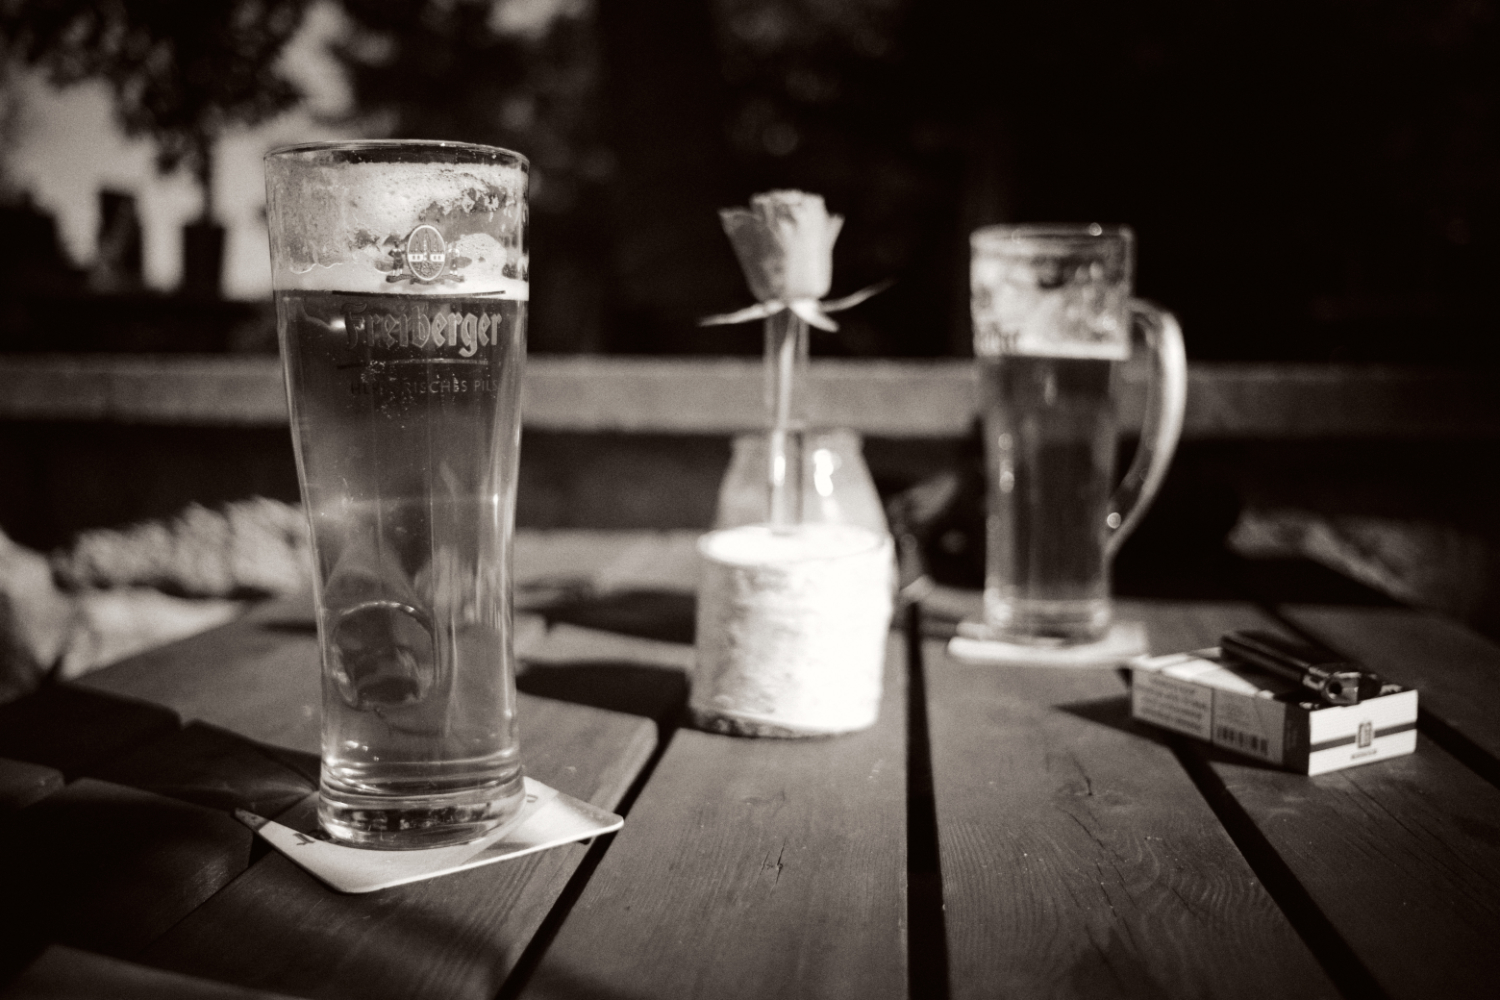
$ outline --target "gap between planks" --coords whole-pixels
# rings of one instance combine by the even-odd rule
[[[949,662],[939,641],[924,645],[949,955],[949,989],[954,998],[1043,991],[1059,996],[1134,995],[1155,991],[1229,997],[1288,991],[1293,995],[1334,995],[1334,985],[1273,898],[1256,885],[1255,874],[1207,804],[1193,802],[1201,793],[1160,735],[1129,720],[1124,687],[1107,672],[971,666]],[[1157,652],[1203,646],[1202,636],[1224,624],[1264,622],[1244,604],[1121,601],[1121,616],[1144,618]]]
[[[930,736],[927,718],[927,686],[922,651],[922,614],[920,605],[913,603],[904,608],[903,619],[908,686],[907,725],[907,765],[908,989],[911,1000],[947,1000],[950,994],[949,963],[942,885],[942,876],[938,821],[934,794]]]

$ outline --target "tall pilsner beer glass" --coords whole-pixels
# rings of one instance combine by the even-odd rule
[[[972,234],[972,297],[975,351],[980,370],[988,492],[985,627],[994,638],[1028,644],[1075,645],[1102,639],[1110,625],[1109,568],[1114,552],[1144,512],[1164,476],[1180,432],[1185,398],[1185,365],[1180,330],[1171,315],[1131,297],[1135,240],[1129,228],[1081,226],[989,226]],[[1113,488],[1119,370],[1130,355],[1133,329],[1152,352],[1154,367],[1140,447],[1119,488]]]
[[[511,555],[528,294],[527,160],[506,150],[454,143],[354,142],[289,146],[266,156],[268,211],[276,309],[301,490],[312,533],[323,692],[320,820],[331,837],[371,848],[416,848],[474,840],[515,814],[523,798],[515,714]]]

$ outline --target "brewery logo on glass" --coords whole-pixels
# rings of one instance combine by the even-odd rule
[[[463,281],[463,277],[450,271],[450,256],[441,233],[431,225],[424,224],[416,227],[407,238],[404,248],[393,249],[391,253],[395,266],[394,271],[385,278],[387,282],[410,280],[425,284],[442,280]]]
[[[396,307],[372,308],[364,301],[347,306],[342,321],[349,348],[367,347],[388,349],[413,348],[425,353],[452,352],[465,359],[474,357],[479,349],[500,344],[505,321],[499,302],[478,304],[470,299],[452,300],[415,298]]]

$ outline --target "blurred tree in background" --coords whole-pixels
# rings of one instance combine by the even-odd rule
[[[0,7],[0,38],[4,56],[44,68],[55,85],[66,86],[95,78],[105,81],[113,91],[115,114],[127,135],[148,137],[154,142],[158,169],[164,174],[183,166],[195,177],[203,197],[199,219],[184,227],[182,293],[205,301],[220,297],[225,231],[215,219],[215,145],[228,128],[257,124],[294,105],[302,94],[279,70],[278,61],[285,46],[299,28],[310,0],[5,0]]]
[[[698,329],[696,317],[746,304],[748,295],[714,213],[761,190],[791,186],[819,192],[848,222],[835,252],[835,295],[893,276],[895,287],[840,318],[840,332],[815,336],[817,353],[919,355],[968,353],[967,234],[994,221],[1128,222],[1140,235],[1139,291],[1179,312],[1196,358],[1500,362],[1500,316],[1488,300],[1500,280],[1500,0],[1048,0],[336,0],[352,26],[335,50],[350,79],[357,119],[370,134],[499,143],[533,160],[533,344],[538,350],[648,352],[756,351],[754,327]],[[211,140],[227,126],[261,120],[295,98],[275,59],[312,0],[0,0],[0,28],[10,53],[46,67],[59,83],[97,75],[112,82],[127,129],[156,137],[163,166],[187,163],[211,186]]]
[[[699,331],[695,317],[744,303],[746,295],[713,212],[773,186],[816,190],[849,219],[836,251],[835,294],[890,276],[897,286],[841,318],[842,331],[815,339],[818,353],[921,355],[967,353],[967,233],[981,224],[1006,221],[1125,221],[1139,232],[1141,291],[1180,312],[1195,357],[1466,362],[1500,358],[1500,321],[1487,299],[1500,278],[1500,39],[1494,0],[1228,0],[1224,2],[1056,0],[1047,4],[975,0],[481,0],[343,1],[360,28],[343,49],[360,106],[389,114],[392,134],[492,141],[528,152],[537,168],[535,273],[538,347],[641,352],[755,350],[755,329]]]
[[[981,224],[1006,221],[1129,222],[1140,235],[1140,291],[1180,312],[1195,357],[1459,362],[1500,359],[1500,318],[1489,299],[1500,280],[1500,25],[1494,0],[1233,0],[1208,5],[1181,0],[1006,2],[952,0],[712,0],[731,103],[724,118],[750,187],[798,183],[821,191],[851,220],[840,245],[839,270],[857,284],[893,272],[902,285],[849,316],[846,349],[887,353],[965,353],[967,233]]]
[[[197,179],[204,194],[202,220],[213,217],[213,146],[227,128],[257,124],[294,105],[302,95],[276,66],[283,48],[300,26],[310,0],[0,0],[0,36],[7,56],[44,68],[58,87],[93,79],[104,79],[113,91],[117,116],[127,135],[149,137],[156,146],[158,166],[163,173],[185,165]]]
[[[586,0],[495,3],[490,0],[341,0],[353,30],[334,50],[349,75],[357,116],[374,117],[377,131],[394,137],[456,140],[498,145],[524,152],[531,161],[532,348],[562,352],[604,349],[605,299],[610,269],[604,195],[614,158],[600,128],[604,99],[595,18]]]

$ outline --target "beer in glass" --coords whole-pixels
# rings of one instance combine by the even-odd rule
[[[417,848],[476,840],[518,811],[523,792],[515,713],[511,556],[528,289],[526,159],[505,150],[466,144],[387,141],[313,144],[277,149],[265,158],[274,295],[301,492],[311,528],[323,694],[320,822],[335,840],[376,848]]]
[[[1171,315],[1131,298],[1135,242],[1130,229],[1094,226],[993,226],[973,233],[971,274],[975,353],[978,359],[987,478],[985,629],[993,638],[1029,644],[1075,645],[1103,639],[1111,620],[1109,573],[1112,555],[1146,507],[1163,477],[1180,431],[1185,393],[1185,374],[1180,334]],[[1119,490],[1114,489],[1119,369],[1130,356],[1133,327],[1153,351],[1157,371],[1140,449]]]

